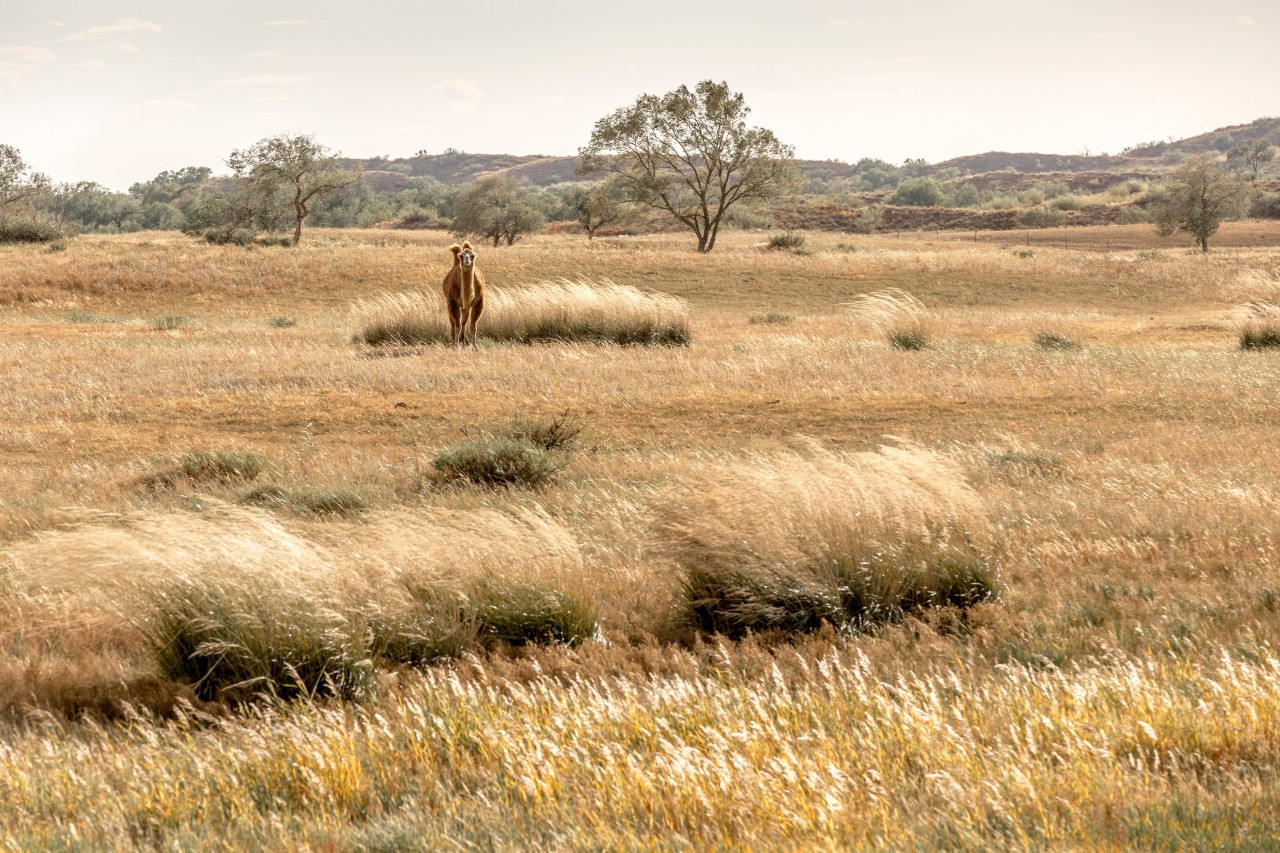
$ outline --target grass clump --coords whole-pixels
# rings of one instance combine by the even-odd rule
[[[1040,450],[1029,451],[1010,448],[1000,452],[991,452],[987,454],[987,462],[994,468],[1012,472],[1016,472],[1042,476],[1056,474],[1061,471],[1063,463],[1060,456]]]
[[[927,310],[920,300],[898,289],[892,289],[863,294],[844,306],[855,318],[857,322],[883,335],[894,348],[913,351],[926,349],[931,341]]]
[[[279,507],[320,515],[344,515],[366,511],[371,507],[366,498],[354,491],[340,487],[290,490],[275,484],[260,484],[252,487],[238,496],[237,503],[268,507]]]
[[[1270,323],[1251,323],[1242,328],[1239,335],[1240,348],[1244,350],[1250,350],[1276,348],[1280,347],[1280,324]]]
[[[275,316],[268,321],[271,328],[291,328],[297,326],[298,321],[295,317]]]
[[[769,250],[785,250],[792,251],[797,250],[803,247],[806,239],[804,233],[793,231],[785,231],[780,234],[772,235],[765,246]]]
[[[511,343],[568,342],[684,346],[691,342],[687,302],[667,294],[645,293],[633,287],[603,281],[597,282],[560,280],[486,292],[486,310],[478,325],[479,338]],[[373,346],[389,345],[449,343],[450,330],[442,295],[434,291],[384,296],[357,304],[362,328],[356,339]]]
[[[315,609],[304,596],[244,586],[228,590],[185,580],[157,593],[154,613],[145,630],[150,648],[160,670],[171,679],[189,683],[200,700],[241,703],[264,696],[282,700],[328,696],[347,699],[365,698],[373,690],[373,671],[362,648],[339,615]]]
[[[491,486],[511,486],[534,488],[547,484],[560,471],[564,463],[548,450],[529,441],[505,436],[491,436],[452,445],[436,455],[431,464],[441,479]]]
[[[903,327],[889,330],[887,334],[890,345],[895,348],[910,351],[917,351],[927,349],[929,345],[929,339],[922,327]]]
[[[749,318],[749,324],[754,325],[785,325],[791,323],[794,319],[791,315],[775,312],[769,312],[762,315],[754,315]]]
[[[862,630],[932,606],[968,607],[996,596],[997,582],[991,561],[973,537],[986,530],[980,503],[953,463],[925,451],[909,447],[885,448],[877,453],[838,455],[814,445],[808,455],[792,453],[731,464],[683,486],[657,508],[657,550],[673,559],[681,571],[680,619],[697,630],[737,637],[760,632],[804,633],[828,625],[842,631]]]
[[[1040,330],[1034,334],[1033,341],[1036,346],[1042,349],[1056,351],[1064,351],[1079,349],[1079,343],[1064,334],[1048,330]]]
[[[154,331],[171,331],[183,327],[188,321],[187,317],[180,315],[163,315],[153,319],[151,326]]]
[[[477,586],[474,597],[476,634],[481,643],[501,642],[514,646],[534,644],[559,644],[575,646],[597,632],[596,610],[582,600],[538,582],[519,580],[483,580]]]
[[[142,478],[138,483],[149,488],[171,488],[180,485],[221,485],[254,480],[267,468],[269,463],[266,457],[255,452],[221,451],[215,452],[201,451],[184,454],[175,464]]]

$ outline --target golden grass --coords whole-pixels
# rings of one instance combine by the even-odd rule
[[[559,346],[372,350],[352,343],[351,305],[385,292],[436,291],[447,264],[445,235],[326,232],[296,250],[224,249],[165,235],[75,239],[63,253],[0,248],[0,359],[10,380],[0,390],[0,696],[16,721],[0,727],[0,847],[84,845],[635,847],[1091,848],[1259,847],[1275,837],[1275,653],[1280,640],[1280,547],[1275,353],[1239,351],[1240,306],[1280,294],[1276,226],[1228,223],[1207,258],[1140,228],[1070,229],[1068,249],[1038,242],[1031,257],[964,235],[808,236],[805,256],[759,251],[754,235],[727,234],[709,257],[675,237],[585,241],[541,236],[486,257],[494,290],[542,280],[603,280],[686,299],[698,333],[690,348]],[[408,578],[481,579],[491,574],[569,589],[598,608],[602,637],[579,648],[487,654],[423,676],[380,670],[377,703],[263,710],[215,725],[67,722],[83,711],[119,719],[128,703],[170,715],[188,692],[158,675],[136,621],[152,583],[179,577],[264,580],[350,614],[414,612]],[[817,635],[793,647],[662,645],[681,590],[678,566],[652,548],[671,512],[700,536],[722,519],[726,554],[805,555],[807,514],[837,520],[842,493],[890,511],[876,496],[932,495],[942,519],[977,503],[1002,595],[960,616],[941,610],[856,638]],[[522,416],[555,416],[570,409],[587,428],[561,480],[536,493],[433,486],[424,475],[439,449]],[[260,453],[270,462],[258,479],[290,490],[353,489],[372,504],[364,519],[234,506],[243,484],[207,480],[148,490],[138,480],[197,451]],[[913,294],[930,314],[932,347],[903,353],[872,339],[842,304],[891,287]],[[917,475],[900,487],[861,466],[892,435],[921,456]],[[1046,328],[1081,343],[1076,350],[1045,351],[1031,337]],[[792,315],[790,324],[749,324],[767,310]],[[796,448],[797,433],[822,441],[821,453]],[[865,491],[833,489],[832,471]]]
[[[619,285],[609,281],[562,281],[545,281],[503,289],[492,288],[487,291],[482,322],[486,339],[507,342],[586,342],[687,344],[690,338],[688,308],[684,300],[664,294],[645,293],[632,286]],[[415,344],[448,342],[451,335],[443,295],[431,291],[382,295],[356,304],[360,339],[371,344]]]

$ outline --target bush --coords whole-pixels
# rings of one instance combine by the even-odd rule
[[[461,443],[445,449],[434,458],[432,465],[442,478],[492,486],[513,486],[536,488],[549,482],[563,467],[563,463],[544,448],[521,439],[499,436]]]
[[[63,228],[48,219],[32,217],[0,219],[0,244],[7,243],[33,243],[54,241],[67,236]]]
[[[747,322],[752,325],[762,324],[769,325],[783,325],[791,323],[793,319],[791,315],[774,312],[769,312],[763,315],[752,315]]]
[[[947,186],[933,177],[923,177],[908,180],[901,183],[897,189],[887,200],[888,204],[898,206],[936,206],[942,204],[947,196]]]
[[[1123,206],[1117,219],[1117,223],[1122,225],[1137,224],[1144,224],[1150,222],[1150,215],[1143,208],[1133,204]]]
[[[272,318],[268,321],[271,328],[291,328],[297,325],[297,319],[292,317],[277,316]]]
[[[784,231],[783,233],[771,236],[767,243],[766,248],[770,250],[792,250],[801,248],[804,244],[806,239],[803,233],[792,231]]]
[[[1076,341],[1060,333],[1043,330],[1035,333],[1033,340],[1035,345],[1043,349],[1060,351],[1077,349],[1079,345]]]
[[[559,450],[568,450],[579,438],[584,428],[580,420],[567,409],[560,416],[541,421],[518,416],[510,426],[502,433],[505,437],[525,442],[548,451]]]
[[[1050,207],[1042,207],[1038,206],[1026,209],[1019,214],[1017,220],[1019,225],[1026,228],[1041,228],[1058,226],[1065,222],[1066,218],[1061,210]]]
[[[235,226],[227,225],[203,230],[201,235],[206,242],[218,245],[226,245],[247,246],[253,243],[257,235],[256,230]]]
[[[162,672],[170,678],[189,682],[198,698],[206,701],[221,700],[240,703],[262,696],[285,700],[300,697],[330,696],[347,699],[364,698],[374,690],[373,672],[364,649],[355,641],[342,618],[315,609],[303,596],[248,589],[225,590],[187,581],[161,592],[145,631],[152,654]]]
[[[1073,195],[1064,195],[1053,198],[1049,203],[1049,207],[1061,211],[1079,211],[1083,206],[1083,201],[1079,196]]]
[[[1275,219],[1280,219],[1280,193],[1258,192],[1251,201],[1248,215],[1252,218]]]
[[[882,224],[884,215],[884,209],[882,205],[871,205],[861,210],[851,226],[853,232],[859,234],[871,234],[876,232]]]

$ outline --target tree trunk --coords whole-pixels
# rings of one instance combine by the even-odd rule
[[[301,215],[296,216],[295,228],[292,243],[295,247],[299,244],[302,234],[303,216]]]
[[[1200,237],[1199,242],[1201,249],[1202,253],[1208,253],[1209,249],[1207,237]]]

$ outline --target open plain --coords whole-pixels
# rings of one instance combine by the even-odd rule
[[[767,251],[762,234],[730,232],[705,256],[680,235],[598,239],[547,235],[479,253],[492,292],[545,281],[610,282],[685,300],[689,346],[492,342],[479,322],[480,349],[360,343],[367,307],[385,295],[438,290],[449,260],[442,232],[314,231],[296,249],[217,247],[171,233],[78,237],[64,248],[0,246],[0,713],[0,847],[400,849],[800,849],[1266,849],[1280,833],[1280,408],[1280,349],[1241,350],[1238,329],[1280,301],[1280,227],[1257,221],[1225,225],[1207,256],[1141,225],[1000,234],[809,235],[798,251]],[[155,615],[173,584],[231,577],[280,623],[361,614],[410,565],[469,582],[533,578],[573,595],[599,626],[580,646],[483,644],[439,664],[391,664],[370,653],[359,698],[228,703],[162,671],[154,655]],[[686,540],[805,537],[802,516],[841,506],[825,471],[867,474],[847,512],[964,506],[970,533],[994,570],[996,597],[966,608],[930,608],[870,629],[759,633],[740,641],[695,631],[677,618],[688,579],[664,535],[677,527]],[[546,486],[492,488],[440,479],[432,462],[448,446],[525,421],[549,422],[566,415],[583,430]],[[859,296],[900,291],[922,303],[925,348],[892,347],[884,324],[859,313]],[[255,460],[253,476],[198,477],[182,463],[205,454]]]

